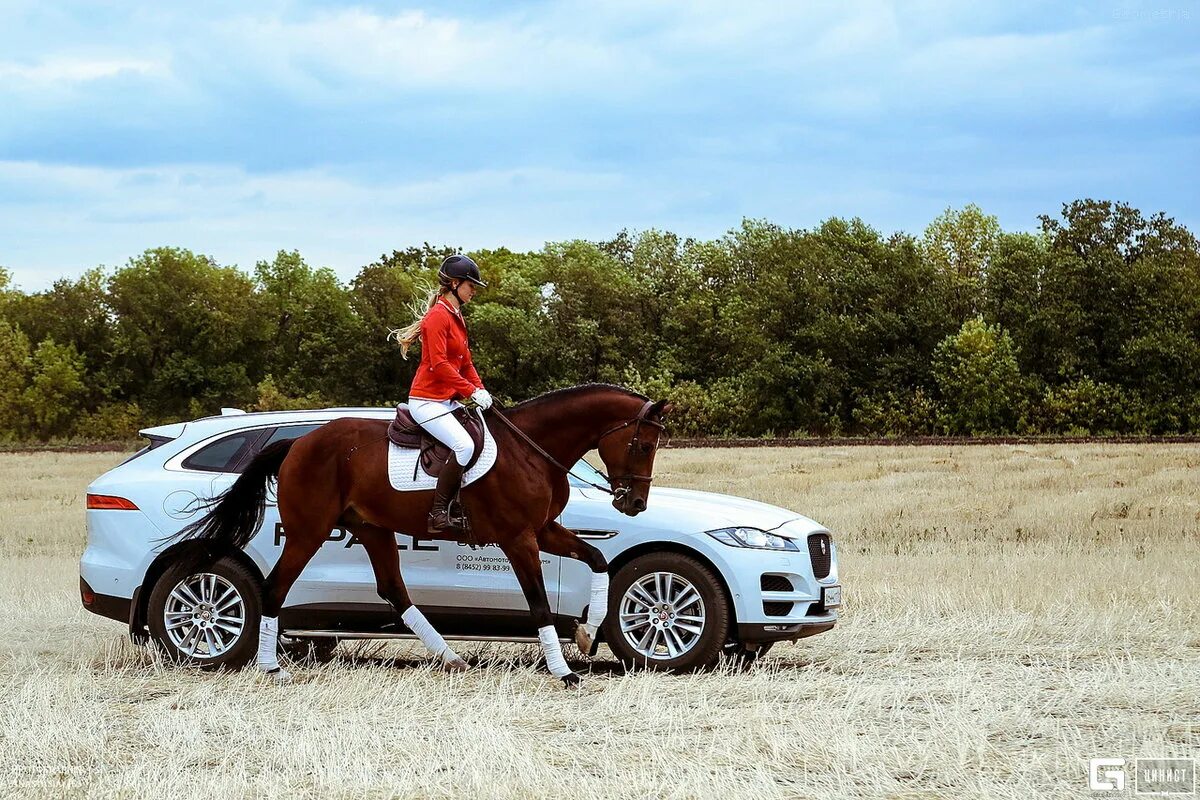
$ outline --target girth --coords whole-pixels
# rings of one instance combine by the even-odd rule
[[[435,477],[439,475],[444,465],[453,454],[450,448],[432,436],[414,420],[409,412],[407,404],[402,404],[397,407],[396,417],[389,423],[387,434],[389,441],[400,447],[420,449],[419,464],[430,475]],[[474,447],[471,459],[464,468],[464,472],[475,464],[482,452],[484,433],[482,424],[478,416],[471,414],[464,408],[458,408],[451,413],[461,423],[473,442]]]

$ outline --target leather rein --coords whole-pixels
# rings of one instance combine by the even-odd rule
[[[631,492],[633,483],[639,481],[647,483],[652,482],[652,476],[629,474],[610,477],[601,470],[595,470],[609,482],[610,486],[615,482],[627,480],[627,485],[619,486],[615,489],[597,484],[575,474],[572,469],[563,465],[502,414],[498,413],[492,416],[498,418],[523,440],[554,466],[588,485],[619,498]],[[607,430],[598,437],[598,442],[607,436],[631,425],[635,426],[634,435],[627,447],[627,457],[641,442],[641,428],[643,424],[655,427],[660,431],[665,431],[665,425],[657,420],[647,419],[646,414],[653,405],[653,401],[647,400],[636,417],[618,424]]]

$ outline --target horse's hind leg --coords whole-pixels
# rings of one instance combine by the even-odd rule
[[[552,674],[561,679],[569,686],[577,686],[581,681],[580,677],[569,668],[563,656],[557,632],[553,625],[553,621],[545,588],[537,538],[533,531],[529,529],[501,546],[511,564],[523,590],[534,621],[538,629],[538,634],[548,668]]]
[[[592,569],[591,592],[586,622],[575,629],[576,644],[582,652],[589,653],[593,646],[597,631],[607,615],[609,586],[608,563],[600,550],[557,522],[551,521],[536,533],[539,550],[552,554],[582,561]]]
[[[369,556],[376,579],[378,594],[399,613],[403,622],[421,641],[434,656],[438,657],[447,669],[466,670],[468,665],[437,632],[411,600],[404,584],[400,570],[399,557],[394,533],[383,528],[366,523],[357,523],[347,526],[363,545]]]
[[[257,658],[256,662],[259,669],[273,676],[278,683],[290,682],[291,675],[280,667],[277,654],[280,610],[290,589],[308,563],[324,543],[336,522],[335,500],[329,497],[324,504],[310,496],[305,501],[308,505],[302,507],[296,502],[284,498],[281,493],[279,504],[280,517],[284,528],[285,540],[282,554],[267,578],[264,586]]]
[[[277,653],[279,629],[279,612],[289,590],[304,568],[325,540],[327,532],[305,532],[285,523],[286,538],[282,554],[267,579],[264,587],[261,618],[259,632],[259,644],[256,663],[260,670],[273,676],[278,683],[290,682],[291,675],[280,667]]]

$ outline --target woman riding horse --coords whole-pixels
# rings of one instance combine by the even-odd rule
[[[439,286],[430,292],[423,315],[406,328],[392,331],[406,360],[410,346],[418,339],[422,342],[420,362],[410,388],[408,408],[412,418],[434,437],[449,447],[453,454],[443,467],[438,477],[427,529],[428,534],[463,533],[463,519],[450,519],[448,512],[449,503],[457,495],[465,467],[470,463],[474,448],[471,437],[452,413],[463,405],[458,400],[467,399],[486,411],[493,399],[484,387],[472,361],[462,307],[472,299],[478,287],[487,288],[477,264],[465,255],[452,255],[444,260],[438,274]]]
[[[299,438],[265,446],[225,492],[205,504],[207,512],[171,538],[177,540],[175,575],[193,575],[234,549],[244,548],[261,529],[270,480],[276,479],[278,515],[287,534],[281,555],[263,584],[257,667],[282,682],[291,679],[276,658],[280,613],[290,588],[336,526],[350,530],[371,560],[379,596],[394,608],[407,628],[450,670],[468,667],[411,601],[401,574],[395,535],[437,531],[433,538],[455,540],[447,509],[472,454],[470,440],[450,412],[466,397],[486,408],[492,403],[471,362],[460,308],[483,282],[473,260],[453,255],[442,264],[439,286],[420,321],[394,333],[405,350],[419,335],[422,341],[421,365],[411,388],[412,416],[455,452],[438,479],[432,510],[425,491],[398,492],[389,484],[387,421],[352,417],[338,418]],[[613,495],[613,507],[631,517],[646,509],[654,459],[671,405],[616,386],[588,385],[554,391],[488,415],[488,427],[498,449],[495,463],[462,491],[462,504],[473,508],[472,535],[481,544],[495,544],[505,553],[521,586],[550,672],[572,686],[581,680],[564,661],[543,578],[540,552],[579,560],[591,567],[591,594],[586,616],[575,629],[575,641],[584,653],[590,650],[608,611],[608,564],[600,550],[557,522],[569,498],[568,470],[589,451],[596,450],[609,471],[609,487],[592,484]]]

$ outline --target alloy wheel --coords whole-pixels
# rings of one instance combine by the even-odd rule
[[[704,602],[697,588],[683,576],[669,572],[653,572],[642,576],[630,585],[622,597],[619,610],[621,632],[629,646],[646,658],[657,660],[677,658],[694,648],[704,630],[706,616]]]
[[[215,659],[227,653],[240,639],[246,627],[246,609],[244,600],[234,585],[223,576],[211,573],[201,573],[188,576],[176,584],[168,595],[163,612],[164,627],[171,642],[181,654],[201,660]]]

